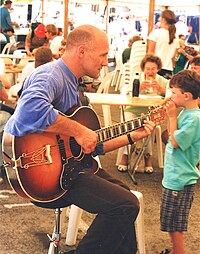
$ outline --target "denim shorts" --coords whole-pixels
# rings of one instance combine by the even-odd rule
[[[195,185],[187,185],[189,186],[185,186],[183,190],[179,191],[174,191],[169,189],[163,188],[162,192],[162,196],[160,214],[161,231],[170,232],[180,232],[187,231],[188,219],[189,214],[192,204],[194,197],[194,189]]]

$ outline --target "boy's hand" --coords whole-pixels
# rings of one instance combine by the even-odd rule
[[[176,105],[172,100],[168,100],[165,104],[164,108],[165,108],[167,116],[169,117],[167,118],[176,118],[177,116],[177,109]]]

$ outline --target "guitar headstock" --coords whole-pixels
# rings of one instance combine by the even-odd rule
[[[164,122],[166,115],[166,113],[163,106],[159,105],[160,106],[151,106],[150,109],[149,113],[150,119],[153,122],[157,125]]]

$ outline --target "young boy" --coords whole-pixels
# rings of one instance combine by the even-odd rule
[[[171,252],[167,251],[161,253],[180,254],[185,254],[183,231],[187,231],[188,218],[194,195],[194,187],[200,177],[200,172],[196,166],[200,159],[200,110],[198,107],[197,100],[200,95],[200,76],[195,71],[189,70],[183,70],[173,76],[170,82],[170,87],[172,92],[171,99],[167,102],[165,107],[168,120],[168,127],[169,137],[165,152],[164,175],[162,183],[163,188],[160,217],[161,225],[161,231],[169,232],[172,243],[172,248]],[[179,115],[177,115],[177,110],[178,106],[183,108]]]

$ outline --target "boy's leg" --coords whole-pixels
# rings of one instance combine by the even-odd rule
[[[171,251],[170,254],[185,254],[184,239],[184,233],[182,232],[170,232],[169,235],[170,235],[173,247],[172,253]]]

